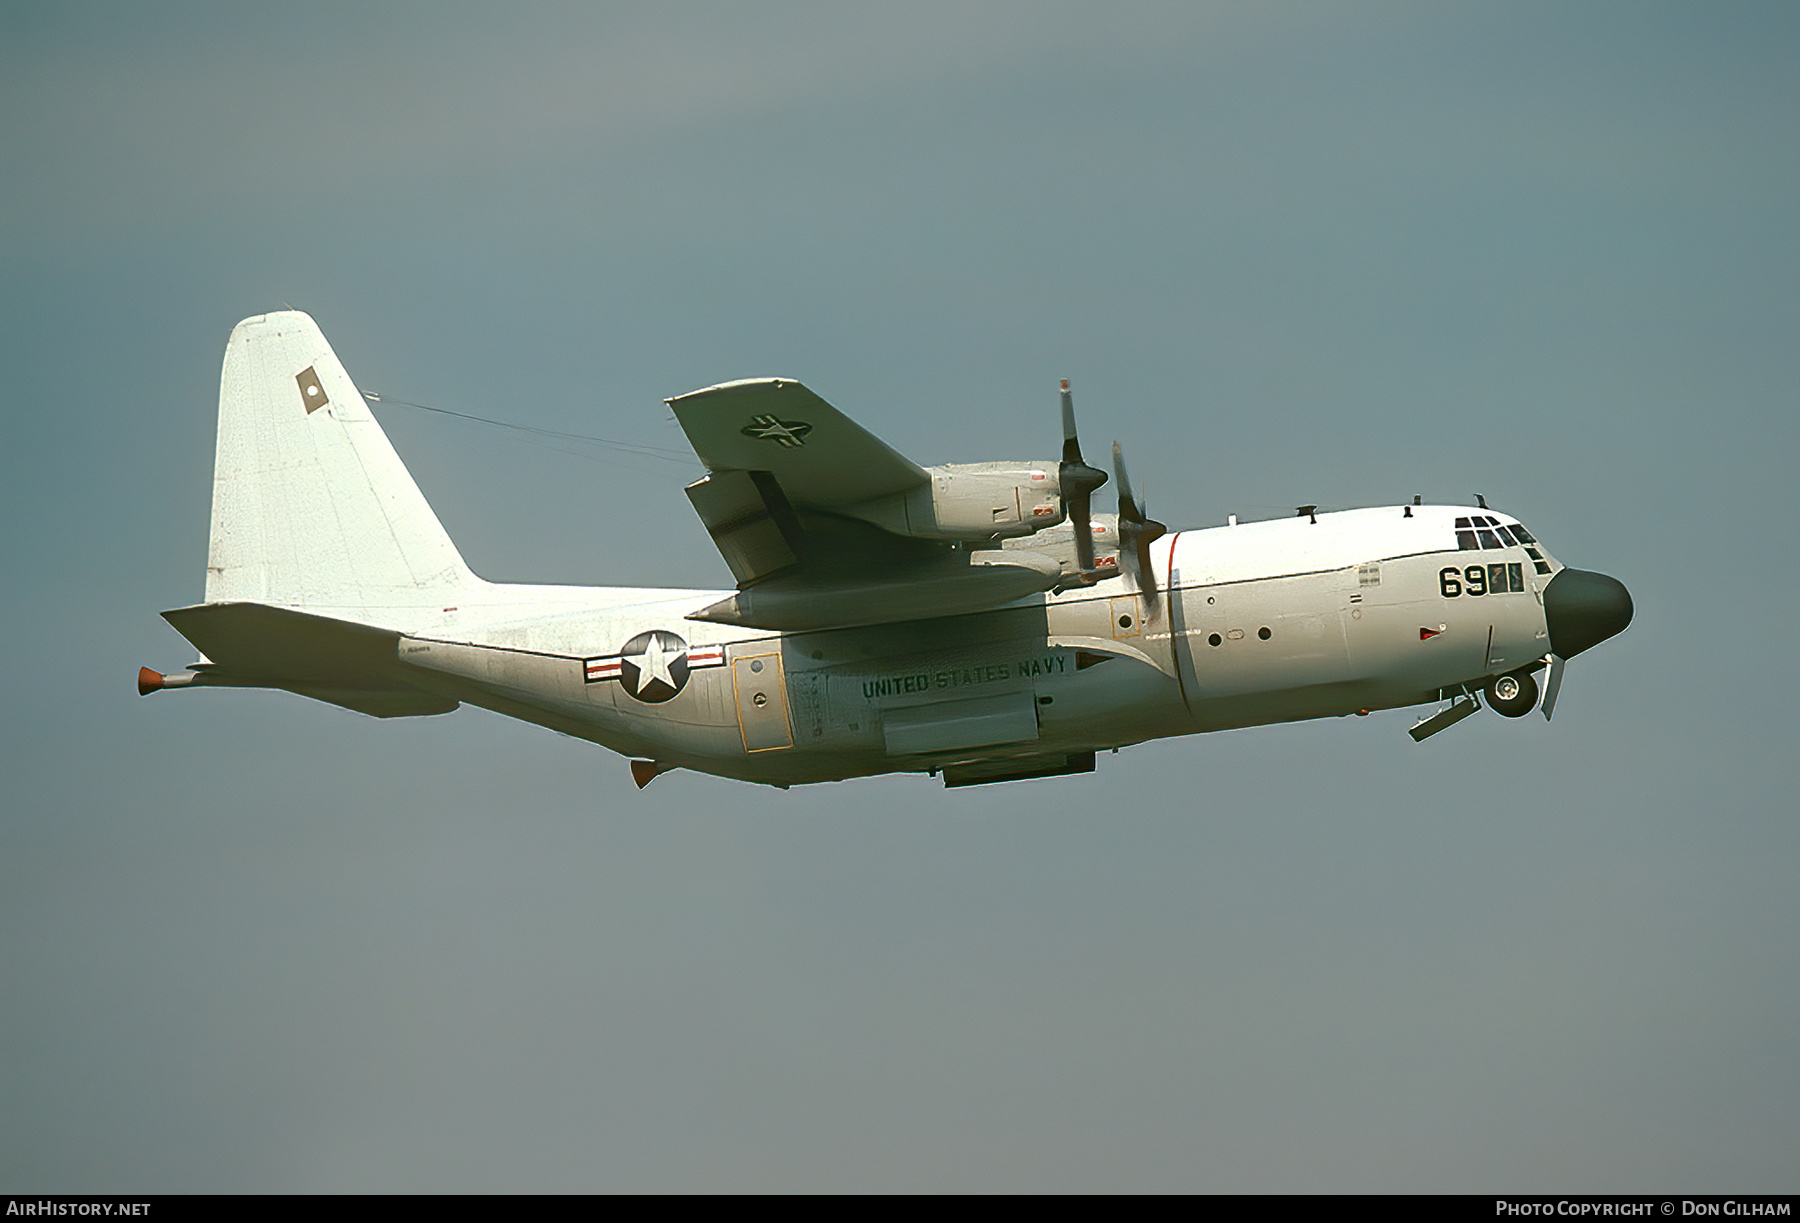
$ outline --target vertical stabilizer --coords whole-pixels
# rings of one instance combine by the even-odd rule
[[[208,603],[242,601],[341,611],[421,608],[476,582],[316,324],[305,312],[289,311],[245,319],[229,339],[222,375],[206,597]]]

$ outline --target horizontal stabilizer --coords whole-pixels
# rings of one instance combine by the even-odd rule
[[[423,715],[450,712],[459,702],[419,688],[412,680],[418,673],[398,662],[396,650],[399,634],[381,628],[254,603],[210,603],[163,612],[164,618],[207,658],[199,673],[207,685],[278,688],[380,717]]]

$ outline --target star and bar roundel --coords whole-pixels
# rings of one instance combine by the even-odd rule
[[[740,431],[742,435],[758,440],[772,441],[784,448],[800,448],[813,427],[810,423],[796,420],[783,420],[771,414],[752,416]]]
[[[691,645],[677,634],[661,629],[637,634],[627,642],[619,654],[583,660],[586,683],[618,681],[629,696],[646,703],[661,703],[674,697],[685,687],[691,670],[723,666],[725,662],[725,645]]]

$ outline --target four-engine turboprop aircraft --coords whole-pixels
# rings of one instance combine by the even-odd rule
[[[470,572],[311,317],[286,311],[247,319],[232,332],[224,361],[205,602],[163,614],[203,655],[182,675],[140,670],[139,691],[223,685],[283,689],[379,717],[445,713],[466,702],[598,743],[629,757],[638,785],[677,767],[778,786],[903,771],[938,773],[949,786],[1089,772],[1098,751],[1167,736],[1440,702],[1410,733],[1421,741],[1485,704],[1509,718],[1553,709],[1565,661],[1626,628],[1634,609],[1621,582],[1560,565],[1516,519],[1485,507],[1396,505],[1168,533],[1133,498],[1115,445],[1118,515],[1094,515],[1090,498],[1108,475],[1083,461],[1065,381],[1061,461],[918,467],[793,380],[761,378],[706,388],[667,401],[709,473],[686,491],[738,583],[733,592],[490,584]]]

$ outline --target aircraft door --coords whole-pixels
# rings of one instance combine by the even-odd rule
[[[738,720],[746,753],[792,748],[793,742],[780,653],[736,657],[733,661],[733,685]]]

